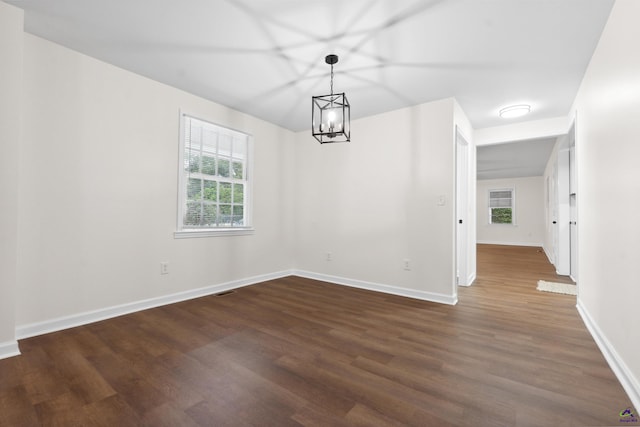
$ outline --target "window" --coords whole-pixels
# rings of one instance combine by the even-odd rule
[[[513,224],[514,200],[514,189],[500,189],[498,190],[489,190],[489,224]]]
[[[221,234],[244,234],[251,229],[249,196],[251,191],[249,178],[250,174],[250,136],[246,134],[216,125],[185,114],[181,114],[180,160],[180,197],[178,219],[178,231],[175,237],[198,237]]]

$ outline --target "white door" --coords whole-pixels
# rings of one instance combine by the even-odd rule
[[[553,165],[553,171],[548,184],[549,189],[548,193],[550,208],[549,224],[550,224],[552,247],[550,256],[552,260],[553,265],[556,266],[558,262],[558,247],[559,243],[558,240],[559,236],[558,231],[558,198],[557,194],[558,172],[558,163],[556,158]]]
[[[469,177],[469,145],[457,128],[456,131],[456,274],[457,278],[456,283],[462,286],[469,286],[468,261],[468,231]]]
[[[566,276],[570,274],[570,208],[569,186],[570,188],[569,177],[570,173],[569,168],[569,149],[559,149],[557,158],[558,162],[558,167],[557,171],[558,175],[557,186],[558,213],[556,226],[558,235],[557,256],[555,265],[557,274]]]
[[[578,233],[577,224],[577,181],[575,148],[575,125],[573,125],[569,132],[569,171],[570,169],[569,178],[570,182],[569,186],[570,218],[570,225],[569,229],[570,237],[570,276],[574,282],[577,282],[578,266],[578,250],[577,237]]]

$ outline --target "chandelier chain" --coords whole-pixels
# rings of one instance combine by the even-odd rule
[[[331,68],[330,83],[330,92],[333,97],[333,79],[334,77],[333,64],[331,64]]]

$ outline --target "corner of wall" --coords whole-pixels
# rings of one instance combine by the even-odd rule
[[[11,357],[17,356],[21,354],[19,349],[18,342],[16,340],[0,343],[0,360]]]
[[[347,286],[377,292],[400,296],[448,305],[456,305],[458,301],[457,293],[450,295],[425,291],[422,291],[390,285],[330,275],[326,274],[300,270],[294,270],[293,275],[343,286]]]
[[[3,71],[0,83],[0,152],[0,240],[2,244],[0,248],[0,344],[0,356],[19,354],[15,337],[15,294],[17,279],[17,271],[19,190],[18,185],[20,172],[16,161],[19,157],[22,138],[23,37],[24,15],[23,10],[0,1],[0,67]]]
[[[627,393],[632,403],[635,408],[640,408],[640,380],[634,376],[631,370],[620,356],[611,343],[594,320],[578,295],[577,308],[579,313],[585,325],[614,373]]]

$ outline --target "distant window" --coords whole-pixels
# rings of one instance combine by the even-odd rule
[[[495,190],[489,190],[489,224],[513,224],[514,200],[514,189],[497,189]]]
[[[210,235],[222,234],[226,231],[235,232],[250,229],[250,208],[249,198],[251,191],[249,178],[251,171],[249,170],[250,136],[246,134],[226,128],[186,115],[182,114],[180,149],[181,153],[180,176],[180,202],[178,220],[178,232],[185,231],[183,235],[176,237],[186,237],[194,232],[215,232]]]

